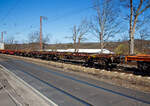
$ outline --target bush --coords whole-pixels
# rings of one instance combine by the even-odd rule
[[[114,49],[116,50],[114,50],[116,54],[120,54],[127,55],[129,52],[128,53],[129,49],[129,48],[127,44],[121,44],[117,46],[118,47]]]

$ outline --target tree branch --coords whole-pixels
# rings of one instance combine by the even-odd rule
[[[143,12],[149,8],[150,8],[150,4],[148,5],[137,14],[139,15],[143,13]]]

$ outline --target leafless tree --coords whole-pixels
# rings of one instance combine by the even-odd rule
[[[52,35],[50,34],[46,34],[44,37],[42,42],[44,43],[48,43],[50,40],[50,38],[48,38]]]
[[[7,44],[14,44],[15,42],[15,37],[13,36],[9,37],[5,40],[6,45]]]
[[[40,32],[38,31],[32,31],[34,32],[30,32],[28,36],[28,41],[31,45],[32,48],[35,48],[32,46],[34,46],[36,42],[38,44],[40,41]],[[50,39],[49,38],[50,34],[47,34],[45,37],[44,35],[42,40],[44,48],[45,48],[46,43],[48,43]]]
[[[39,35],[39,31],[33,31],[35,32],[30,32],[28,36],[29,43],[32,43],[39,42],[39,37],[40,39]]]
[[[38,43],[40,40],[40,35],[39,31],[34,31],[30,33],[29,33],[28,37],[29,43]],[[45,43],[48,43],[50,39],[49,38],[50,34],[47,34],[45,37],[44,35],[42,40],[44,40],[41,42]]]
[[[43,44],[43,49],[46,49],[46,45],[48,44],[50,40],[49,36],[50,36],[52,35],[48,34],[45,36],[44,37],[42,40]]]
[[[149,36],[150,38],[150,31],[147,30],[149,29],[142,29],[141,31],[140,29],[139,35],[141,40],[144,40],[148,38]]]
[[[150,0],[135,0],[137,1],[131,0],[121,0],[121,1],[126,3],[126,5],[130,10],[130,12],[128,16],[129,20],[129,35],[130,39],[129,44],[129,52],[131,55],[134,54],[134,38],[135,30],[138,29],[139,29],[139,27],[143,26],[144,23],[147,22],[146,18],[141,16],[144,16],[144,13],[147,14],[146,11],[146,10],[150,8]],[[144,21],[139,20],[142,19],[143,17]]]
[[[128,41],[128,34],[124,33],[123,33],[121,37],[122,38],[121,41],[123,42]]]
[[[76,53],[77,52],[78,52],[79,47],[81,42],[82,41],[86,39],[84,36],[88,33],[89,29],[89,26],[86,20],[83,20],[79,26],[74,25],[72,29],[72,34],[74,34],[70,37],[68,38],[71,38],[73,41],[73,45]]]
[[[144,51],[143,45],[143,41],[148,38],[150,37],[150,31],[149,33],[148,28],[145,28],[141,30],[140,29],[139,34],[141,42],[141,50]]]
[[[7,37],[5,41],[5,43],[7,46],[6,50],[7,49],[11,49],[12,50],[17,49],[17,47],[18,41],[14,39],[16,38],[13,36],[9,37]]]
[[[102,54],[105,45],[104,42],[106,41],[111,37],[112,37],[119,32],[120,32],[120,28],[118,27],[120,24],[121,23],[117,20],[118,18],[119,8],[114,4],[114,0],[92,0],[94,1],[93,6],[94,4],[94,9],[96,13],[96,17],[95,15],[94,18],[93,17],[91,24],[90,22],[90,27],[92,34],[94,34],[98,39],[100,43],[101,52]]]

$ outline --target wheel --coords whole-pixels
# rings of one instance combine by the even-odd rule
[[[150,63],[148,62],[137,62],[138,68],[139,70],[145,72],[149,71],[150,67]]]

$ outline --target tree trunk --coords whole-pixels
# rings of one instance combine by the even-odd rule
[[[141,49],[143,52],[143,39],[141,37]]]
[[[130,55],[134,54],[134,35],[132,26],[133,12],[133,2],[134,1],[130,0],[130,24],[129,37],[130,38],[129,45],[129,53]]]
[[[102,32],[98,33],[100,34],[100,45],[101,53],[103,53],[104,44],[103,39],[103,33]]]
[[[74,52],[77,52],[77,43],[75,39],[74,44]]]
[[[75,40],[74,42],[74,52],[78,51],[77,50],[77,44]]]
[[[79,50],[79,49],[81,38],[78,38],[77,50],[75,51],[78,52]]]
[[[129,48],[130,46],[129,51],[130,49],[130,55],[133,55],[134,53],[134,34],[132,33],[130,33],[130,43]]]
[[[134,36],[136,24],[137,20],[137,15],[134,20],[133,26],[130,33],[130,55],[133,55],[134,53]]]

